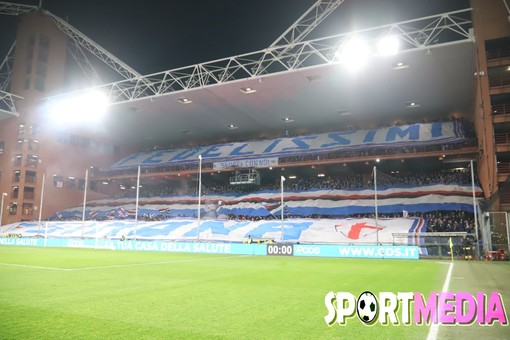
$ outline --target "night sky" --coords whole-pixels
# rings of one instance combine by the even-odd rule
[[[313,4],[316,0],[166,0],[129,1],[107,0],[45,0],[42,7],[67,20],[75,27],[142,74],[147,74],[260,50],[268,46],[276,39]],[[439,13],[469,7],[469,0],[347,0],[306,39],[325,36]],[[15,37],[17,17],[0,15],[0,59],[4,58]],[[38,5],[38,0],[10,2]]]

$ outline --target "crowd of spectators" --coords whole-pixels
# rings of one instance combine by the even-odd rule
[[[430,212],[421,214],[415,214],[415,216],[421,217],[425,218],[428,222],[428,226],[427,231],[432,232],[463,232],[474,233],[474,217],[473,213],[469,213],[464,211],[434,211]]]
[[[379,189],[395,186],[419,186],[435,184],[471,184],[471,177],[470,172],[458,171],[422,172],[387,174],[379,170],[377,174],[377,185]],[[335,189],[340,190],[363,189],[374,189],[374,182],[371,174],[355,174],[350,176],[340,177],[314,177],[290,179],[285,182],[285,191],[301,191],[317,189]],[[280,190],[280,179],[259,185],[232,185],[228,183],[218,183],[205,178],[202,183],[202,195],[218,195],[227,194],[234,195],[247,194],[266,190],[273,191]],[[196,181],[184,179],[180,181],[170,181],[164,184],[141,186],[139,193],[139,197],[157,197],[180,196],[186,195],[191,196],[197,196],[198,186]],[[123,198],[135,197],[136,191],[132,188],[127,188],[114,197]]]
[[[434,184],[471,184],[471,176],[469,172],[459,171],[444,171],[446,172],[400,173],[388,175],[382,173],[378,175],[378,186],[382,187],[403,186],[418,186]],[[373,189],[372,174],[356,174],[348,177],[313,177],[286,181],[286,191],[306,191],[314,189]],[[409,217],[421,217],[427,222],[427,232],[474,232],[474,223],[473,214],[465,211],[432,211],[424,213],[409,212]],[[184,195],[197,196],[197,184],[194,180],[187,183],[175,181],[166,186],[144,186],[140,188],[140,197],[164,197]],[[260,185],[262,186],[220,184],[204,181],[202,191],[202,195],[225,194],[246,194],[258,191],[267,190],[277,191],[281,189],[279,183]],[[374,218],[374,214],[339,216],[323,216],[319,215],[305,216],[293,216],[288,212],[284,212],[286,218],[310,218],[314,219],[325,218]],[[230,219],[256,221],[266,219],[279,219],[281,215],[275,216],[270,214],[266,216],[247,216],[230,214],[226,217]],[[138,217],[142,220],[151,221],[168,219],[168,215],[160,214],[145,214]],[[379,214],[378,218],[388,218],[403,217],[402,213],[397,214]],[[134,192],[132,188],[130,192],[126,190],[125,195],[133,197]]]

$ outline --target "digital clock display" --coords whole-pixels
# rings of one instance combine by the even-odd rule
[[[293,256],[293,245],[289,244],[267,244],[267,255],[270,256]]]

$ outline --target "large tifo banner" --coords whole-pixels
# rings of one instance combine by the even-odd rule
[[[380,147],[430,145],[464,140],[465,136],[458,122],[435,122],[398,126],[369,130],[356,130],[326,133],[303,136],[244,142],[230,143],[199,147],[191,149],[176,149],[139,153],[128,156],[113,165],[111,169],[119,169],[139,166],[155,166],[167,164],[185,164],[198,163],[198,156],[201,155],[204,161],[217,162],[239,159],[250,159],[295,156],[314,154],[321,154],[339,151]]]
[[[439,184],[418,186],[395,186],[378,189],[378,212],[382,214],[401,214],[404,210],[412,213],[438,210],[449,211],[459,210],[466,211],[473,211],[472,189],[471,185]],[[374,214],[374,189],[364,189],[341,190],[333,189],[312,189],[304,191],[290,191],[285,193],[285,201],[284,212],[285,216],[298,217],[319,216],[346,216],[358,214]],[[276,218],[281,218],[281,192],[268,190],[247,194],[202,195],[201,216],[206,219],[225,219],[231,214],[238,216]],[[197,213],[197,196],[182,195],[161,197],[140,198],[138,216],[169,218],[196,217]],[[108,218],[125,219],[134,218],[136,211],[135,198],[120,198],[95,200],[87,203],[86,219],[104,219]],[[79,207],[67,209],[56,214],[59,219],[82,219],[83,207]],[[482,195],[481,189],[478,185],[474,190],[477,197]]]
[[[375,220],[371,218],[355,219],[294,219],[281,221],[277,220],[248,221],[230,220],[201,220],[199,228],[195,219],[175,219],[156,222],[136,222],[131,220],[100,222],[93,221],[81,222],[50,222],[40,225],[36,222],[25,222],[8,225],[0,228],[1,235],[17,235],[23,238],[43,237],[48,238],[78,238],[107,240],[116,239],[130,239],[160,241],[194,241],[198,240],[212,242],[244,242],[248,239],[257,240],[271,240],[276,242],[335,244],[344,244],[369,245],[380,244],[389,245],[394,243],[393,233],[420,233],[426,230],[425,220],[418,218],[395,218]],[[419,238],[409,238],[407,245],[418,245]]]

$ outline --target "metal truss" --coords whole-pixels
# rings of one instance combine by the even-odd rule
[[[19,114],[16,110],[15,104],[15,100],[19,100],[23,98],[4,91],[0,91],[0,112],[10,114],[17,117]]]
[[[37,10],[38,8],[37,6],[29,5],[19,4],[4,2],[0,2],[0,14],[17,16],[34,10]]]
[[[142,77],[139,73],[120,60],[98,44],[64,20],[48,11],[44,10],[43,13],[49,16],[59,29],[63,32],[77,45],[81,46],[114,70],[124,78],[129,79],[135,77]],[[0,14],[11,15],[21,15],[28,12],[41,9],[39,7],[35,6],[10,3],[4,2],[0,2]],[[80,65],[86,72],[91,72],[91,64],[83,58],[83,51],[79,52],[75,46],[71,51],[72,54],[79,63],[82,62],[86,66]],[[90,73],[85,73],[88,77]]]
[[[101,79],[82,49],[80,45],[74,40],[69,40],[68,46],[68,50],[71,55],[78,65],[81,70],[87,78],[91,86],[97,85],[101,83]]]
[[[290,27],[269,46],[272,47],[283,45],[291,45],[300,42],[332,12],[346,0],[331,0],[327,1],[319,0],[306,12]]]
[[[70,38],[68,48],[70,53],[86,76],[92,84],[97,84],[100,79],[98,75],[83,50],[84,49],[91,53],[119,74],[125,79],[138,78],[144,83],[143,77],[136,71],[110,53],[64,20],[44,9],[43,13],[49,16],[59,29]],[[14,52],[14,43],[0,66],[0,90],[5,91],[9,84],[11,78],[12,68],[11,66]],[[40,10],[42,8],[35,6],[11,3],[0,1],[0,14],[18,16],[31,11]],[[6,112],[6,110],[15,115],[17,114],[12,98],[3,91],[0,98],[0,110]]]
[[[0,91],[7,91],[7,89],[10,83],[12,72],[14,60],[14,55],[15,41],[14,41],[10,48],[1,65],[0,66]]]
[[[346,42],[353,37],[357,37],[374,42],[384,36],[392,35],[400,40],[400,53],[420,49],[425,50],[455,43],[474,41],[474,36],[470,31],[472,27],[471,15],[471,9],[465,9],[373,28],[288,45],[276,46],[255,52],[148,75],[143,78],[138,77],[101,86],[95,87],[109,96],[111,103],[127,102],[174,92],[200,88],[240,80],[334,63],[338,63],[338,53]],[[281,51],[287,51],[283,56]]]
[[[288,47],[280,51],[278,57],[285,58],[285,55],[289,53],[294,45],[300,42],[314,29],[332,12],[346,0],[331,0],[327,1],[319,0],[314,3],[314,5],[306,12],[276,40],[270,45],[270,48],[278,46],[286,46]],[[270,64],[266,64],[261,70],[262,64],[258,64],[259,68],[254,71],[256,73],[263,73]]]
[[[66,34],[71,40],[91,53],[126,79],[142,77],[139,73],[120,60],[109,52],[63,19],[47,11],[43,12],[48,15],[60,30]]]

